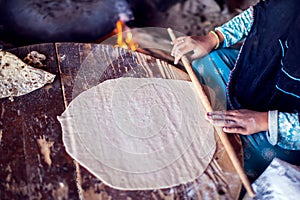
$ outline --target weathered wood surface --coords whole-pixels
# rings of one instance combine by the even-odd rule
[[[61,128],[56,117],[62,113],[67,105],[81,92],[95,85],[108,79],[126,76],[133,77],[154,77],[180,79],[186,80],[188,78],[186,74],[179,70],[158,59],[138,53],[120,49],[115,58],[104,64],[103,56],[111,55],[113,47],[104,45],[90,44],[60,43],[56,44],[44,44],[29,46],[11,50],[15,54],[22,59],[32,50],[45,54],[47,57],[45,70],[57,75],[53,83],[31,93],[20,97],[15,97],[13,102],[7,99],[0,99],[0,199],[122,199],[202,199],[206,197],[212,199],[233,199],[238,197],[241,184],[220,141],[213,161],[203,175],[190,183],[167,189],[151,191],[122,191],[113,189],[107,186],[70,158],[63,147]],[[43,152],[48,145],[50,151],[48,159]],[[236,142],[237,152],[241,153],[241,145]]]
[[[62,99],[61,87],[54,44],[42,44],[14,49],[10,51],[22,59],[32,50],[45,54],[47,57],[45,70],[57,75],[53,83],[24,96],[16,97],[11,102],[8,98],[0,99],[0,131],[1,135],[0,144],[0,199],[78,199],[78,195],[74,173],[75,169],[72,161],[65,151],[61,138],[61,128],[57,120],[57,116],[63,112],[64,106]],[[50,151],[47,158],[47,153],[41,153],[47,149]]]
[[[65,97],[65,102],[66,106],[81,92],[108,79],[123,77],[151,77],[188,80],[188,76],[183,72],[162,61],[143,54],[122,49],[117,50],[111,46],[91,44],[76,44],[70,45],[60,44],[56,44],[58,56],[64,58],[59,60],[59,67],[61,72],[62,84]],[[168,189],[151,191],[120,191],[106,186],[82,167],[78,167],[79,188],[81,191],[81,197],[85,199],[187,199],[192,198],[196,199],[209,198],[213,199],[218,198],[224,198],[235,199],[238,197],[241,186],[238,176],[235,172],[225,151],[220,141],[218,141],[218,150],[215,155],[214,159],[204,174],[193,182]],[[241,158],[241,146],[233,137],[232,139],[235,144]]]

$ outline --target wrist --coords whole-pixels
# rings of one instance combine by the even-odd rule
[[[220,45],[220,40],[219,36],[216,32],[212,30],[212,32],[211,30],[208,34],[210,38],[212,48],[210,49],[218,49]]]
[[[215,30],[215,32],[218,36],[220,41],[220,47],[222,45],[224,40],[224,36],[222,32],[218,30]]]
[[[269,116],[268,112],[262,112],[263,121],[262,119],[263,123],[262,125],[261,123],[262,130],[260,131],[268,131],[269,129],[269,123],[268,119],[269,121]]]

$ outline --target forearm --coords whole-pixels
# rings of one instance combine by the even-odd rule
[[[251,28],[253,19],[253,8],[251,7],[245,11],[228,22],[222,26],[215,29],[215,32],[212,31],[207,34],[203,36],[185,36],[179,37],[172,42],[174,46],[172,47],[171,55],[174,56],[174,64],[177,64],[183,55],[190,53],[192,54],[188,57],[192,60],[202,57],[206,55],[214,49],[218,48],[219,46],[228,47],[235,44],[242,39],[247,36]]]

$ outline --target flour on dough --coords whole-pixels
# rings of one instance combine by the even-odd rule
[[[194,180],[202,174],[210,162],[216,149],[213,128],[204,118],[205,112],[191,83],[186,81],[172,80],[154,78],[150,79],[142,78],[121,78],[108,80],[82,93],[72,101],[63,114],[58,118],[62,126],[64,144],[68,153],[84,167],[106,184],[114,188],[126,190],[133,190],[166,188]]]

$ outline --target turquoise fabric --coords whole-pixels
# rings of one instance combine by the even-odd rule
[[[258,133],[246,136],[241,135],[241,139],[243,144],[244,156],[244,167],[247,174],[251,182],[253,181],[263,172],[273,159],[275,157],[279,158],[292,164],[300,166],[300,151],[287,150],[282,148],[277,145],[274,146],[269,143],[265,132]],[[226,105],[226,87],[230,71],[234,66],[236,60],[238,56],[238,50],[228,49],[225,48],[211,52],[210,54],[200,59],[195,60],[192,64],[193,68],[199,79],[203,83],[207,85],[213,89],[219,101],[221,101],[225,108],[229,106]]]
[[[278,115],[278,145],[283,148],[286,149],[296,150],[300,150],[300,123],[298,113],[289,113],[279,112]],[[288,122],[290,123],[285,123]]]
[[[232,19],[226,23],[219,27],[215,28],[215,30],[219,31],[223,34],[224,40],[222,44],[222,47],[230,47],[238,42],[239,42],[247,37],[252,27],[254,18],[253,14],[254,10],[255,9],[251,6],[243,12],[236,16]]]
[[[227,108],[226,91],[226,84],[228,80],[230,72],[234,65],[239,51],[233,49],[223,48],[225,49],[213,51],[206,56],[200,59],[194,60],[192,63],[193,68],[197,76],[201,82],[213,89],[219,102],[225,110]],[[217,105],[213,105],[214,109],[220,108]]]

